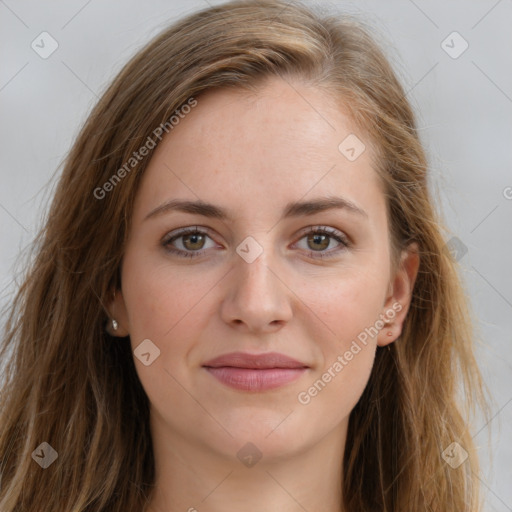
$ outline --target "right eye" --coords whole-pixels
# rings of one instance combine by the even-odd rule
[[[175,231],[168,234],[164,239],[162,244],[167,251],[182,257],[194,257],[202,255],[206,249],[212,248],[216,246],[215,242],[211,238],[206,231],[201,230],[197,226],[195,227],[182,229],[177,232]],[[205,247],[209,238],[211,242],[210,245]]]

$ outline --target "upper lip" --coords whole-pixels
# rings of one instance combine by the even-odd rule
[[[259,369],[282,368],[286,369],[303,368],[307,368],[308,365],[293,359],[283,354],[273,352],[261,354],[252,354],[241,352],[233,352],[235,353],[224,354],[206,362],[202,366],[209,367],[231,367],[253,369]]]

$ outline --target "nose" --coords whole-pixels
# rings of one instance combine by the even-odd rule
[[[250,264],[236,255],[235,267],[227,276],[226,292],[223,298],[221,306],[221,318],[227,324],[243,332],[258,333],[271,333],[283,327],[292,318],[292,307],[291,300],[293,293],[287,287],[278,272],[270,267],[265,252]],[[272,265],[275,269],[277,265]]]

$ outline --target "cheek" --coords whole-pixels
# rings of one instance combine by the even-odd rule
[[[314,315],[320,319],[325,327],[325,331],[330,333],[338,341],[333,345],[342,347],[351,339],[355,337],[366,328],[373,325],[382,311],[382,307],[386,294],[388,281],[386,273],[376,270],[368,271],[362,268],[354,268],[334,275],[325,275],[320,278],[310,278],[302,283],[301,288],[307,290],[307,294],[302,294],[301,298]]]
[[[383,265],[354,268],[326,279],[311,279],[304,285],[308,292],[304,302],[317,319],[322,320],[310,323],[308,332],[322,354],[320,367],[315,369],[308,387],[303,388],[298,400],[302,406],[311,405],[310,413],[318,407],[318,413],[330,404],[337,404],[331,410],[333,420],[337,421],[348,413],[358,401],[366,385],[371,372],[375,354],[377,335],[379,328],[379,317],[386,294],[388,282],[388,275]]]
[[[157,259],[146,253],[126,252],[123,268],[123,294],[128,314],[130,338],[137,374],[151,402],[158,404],[163,411],[169,403],[181,403],[184,398],[183,390],[179,383],[188,382],[187,367],[188,354],[200,338],[200,333],[205,331],[207,315],[204,309],[207,302],[205,295],[218,281],[205,275],[200,279],[187,278],[187,273],[176,267],[172,268],[161,256]],[[149,348],[159,355],[147,366],[137,356],[137,349],[144,340],[149,340],[159,349]]]
[[[200,279],[191,277],[187,279],[187,271],[178,267],[172,268],[160,257],[158,261],[150,256],[135,253],[131,255],[127,253],[123,269],[123,292],[128,313],[130,330],[134,338],[153,338],[162,342],[172,336],[173,332],[180,329],[193,317],[197,321],[204,317],[198,313],[201,307],[201,301],[207,291],[215,285],[215,280],[206,274]]]
[[[321,363],[298,393],[297,402],[307,416],[322,418],[323,428],[333,427],[348,416],[364,391],[371,373],[376,349],[376,324],[382,311],[382,307],[387,285],[386,275],[375,272],[354,272],[336,280],[332,280],[330,286],[322,286],[318,283],[308,286],[308,298],[307,305],[321,322],[314,322],[321,330],[316,332],[312,322],[309,327],[309,335],[321,353]]]

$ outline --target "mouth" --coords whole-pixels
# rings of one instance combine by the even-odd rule
[[[238,352],[220,356],[203,364],[204,368],[214,377],[224,385],[239,390],[257,392],[278,388],[297,379],[310,368],[306,364],[279,353],[253,354]]]

